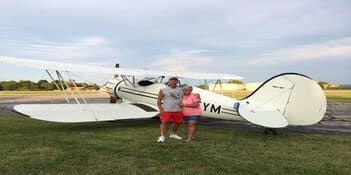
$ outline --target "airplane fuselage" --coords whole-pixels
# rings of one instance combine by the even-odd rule
[[[160,83],[154,83],[146,86],[142,86],[137,83],[134,84],[134,86],[124,80],[115,79],[110,81],[111,85],[107,85],[107,90],[110,95],[118,97],[127,100],[131,102],[147,104],[152,106],[157,110],[157,100],[159,91],[167,85]],[[195,87],[193,89],[193,93],[198,93],[201,98],[201,102],[202,116],[204,117],[220,119],[233,120],[245,120],[239,116],[238,112],[234,109],[234,105],[238,100],[231,98],[215,93]]]

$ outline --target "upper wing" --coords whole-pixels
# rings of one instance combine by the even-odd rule
[[[99,104],[23,104],[14,106],[14,110],[19,113],[27,116],[31,118],[47,121],[57,122],[72,123],[87,122],[104,121],[108,121],[126,119],[132,119],[151,118],[158,115],[158,111],[148,106],[141,104],[128,104],[124,103],[120,104],[104,104]]]
[[[42,69],[65,71],[83,73],[88,73],[105,74],[112,75],[116,74],[136,76],[175,76],[184,78],[197,79],[234,79],[239,80],[244,78],[232,74],[212,73],[185,72],[156,71],[136,69],[112,68],[88,65],[84,65],[65,63],[58,62],[46,61],[27,59],[21,59],[17,58],[7,57],[0,56],[0,63],[10,64],[27,67],[33,68]]]

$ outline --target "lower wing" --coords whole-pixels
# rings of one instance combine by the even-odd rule
[[[151,118],[157,116],[159,112],[155,109],[149,106],[143,104],[135,103],[136,104],[130,103],[124,103],[120,104],[22,104],[14,106],[14,110],[19,113],[28,117],[41,120],[48,121],[57,122],[72,123],[87,122],[104,121],[108,121],[126,119],[132,119]]]

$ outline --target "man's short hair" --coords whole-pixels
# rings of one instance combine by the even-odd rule
[[[178,78],[176,77],[171,77],[170,76],[169,81],[172,80],[177,80],[178,82]]]

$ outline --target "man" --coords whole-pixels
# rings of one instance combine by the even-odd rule
[[[178,85],[178,81],[177,77],[171,77],[168,82],[168,87],[162,88],[159,92],[157,103],[160,113],[160,118],[161,122],[160,127],[160,133],[161,135],[157,141],[161,143],[165,141],[165,137],[168,129],[168,125],[169,123],[173,123],[172,133],[170,134],[170,138],[179,139],[179,140],[183,139],[181,137],[177,135],[177,130],[178,132],[179,125],[183,123],[183,117],[182,108],[180,105],[180,101],[181,103],[183,93],[181,88],[176,85]]]

